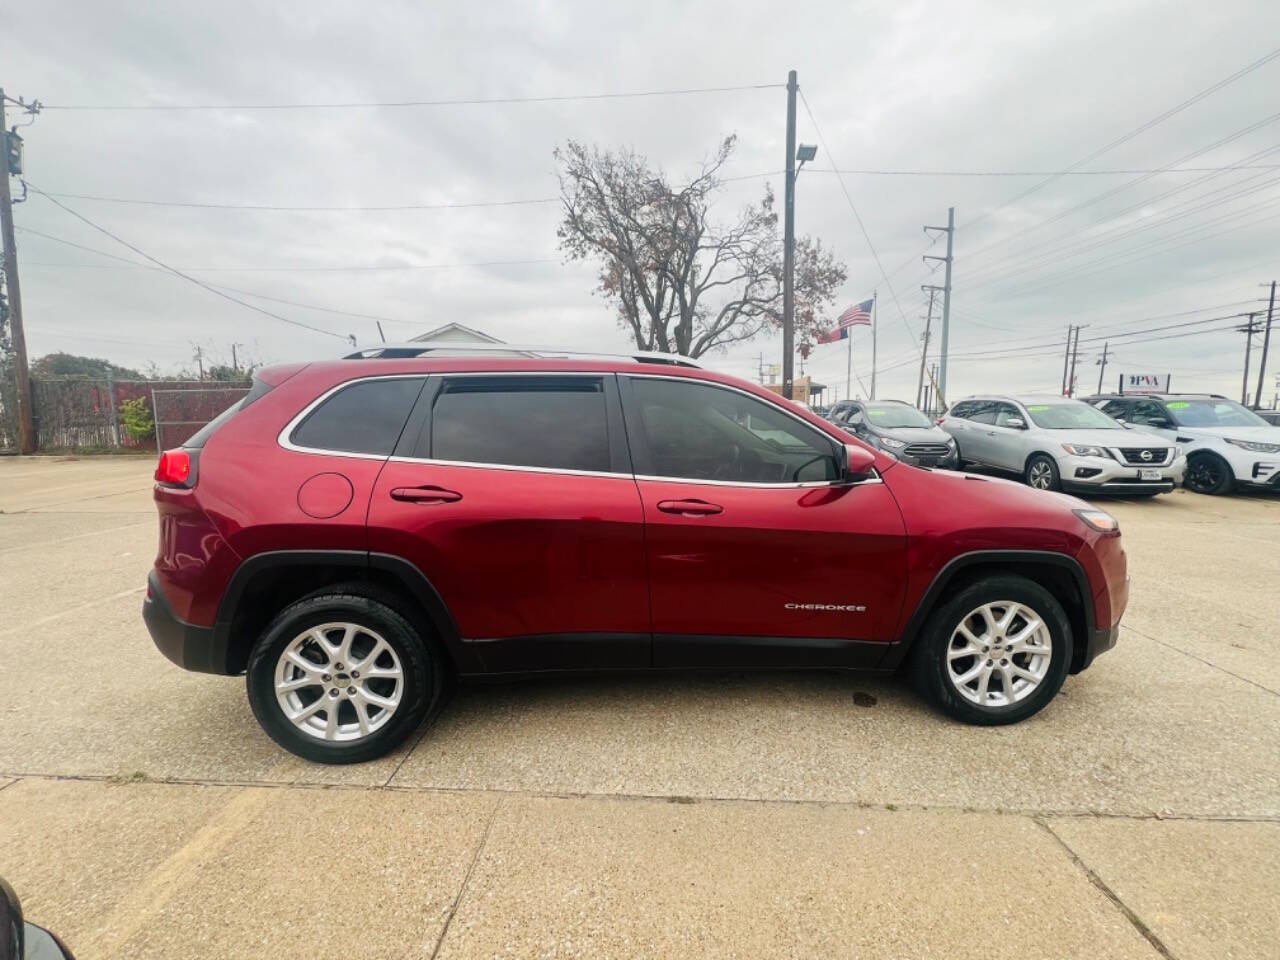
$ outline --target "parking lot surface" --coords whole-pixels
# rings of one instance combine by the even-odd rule
[[[409,747],[369,765],[314,766],[280,751],[253,722],[240,679],[185,674],[155,651],[139,617],[144,581],[157,541],[148,459],[0,459],[0,659],[8,678],[0,704],[0,871],[20,893],[29,918],[58,931],[80,957],[785,956],[1051,958],[1274,958],[1280,922],[1280,498],[1172,496],[1103,505],[1121,520],[1134,586],[1120,641],[1040,714],[1012,728],[973,729],[945,720],[897,679],[778,673],[549,681],[465,689]]]

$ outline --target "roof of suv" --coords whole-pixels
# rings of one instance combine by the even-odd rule
[[[965,397],[952,404],[952,409],[957,404],[968,401],[979,400],[1008,401],[1021,403],[1034,402],[1060,402],[1066,400],[1079,399],[1050,393],[1027,393],[1025,394],[981,394]]]
[[[1208,393],[1186,392],[1152,393],[1136,393],[1122,394],[1114,392],[1106,392],[1092,395],[1088,399],[1094,400],[1099,399],[1137,399],[1148,398],[1163,399],[1189,397],[1209,400],[1214,399],[1219,400],[1230,399],[1222,395]]]
[[[445,343],[435,344],[409,343],[384,343],[345,355],[343,359],[389,359],[463,357],[493,358],[564,359],[592,358],[701,368],[701,364],[686,355],[646,351],[619,353],[538,346],[515,345],[502,343]]]

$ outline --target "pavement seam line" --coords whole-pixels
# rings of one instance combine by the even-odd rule
[[[446,938],[447,932],[468,888],[471,877],[486,845],[493,825],[506,798],[501,795],[496,802],[458,892],[452,904],[430,956],[430,960],[435,960]]]
[[[1124,915],[1137,932],[1142,935],[1155,950],[1167,960],[1178,960],[1160,938],[1119,896],[1101,877],[1098,873],[1088,866],[1065,841],[1052,828],[1046,821],[1039,817],[1034,817],[1033,821],[1051,836],[1067,854],[1075,865],[1083,871],[1089,881],[1113,903]]]
[[[0,636],[18,632],[27,631],[81,611],[135,594],[139,594],[145,592],[146,586],[138,586],[110,595],[97,598],[76,606],[65,609],[56,614],[52,614],[32,622],[17,625],[0,630]]]
[[[73,535],[56,539],[14,546],[0,549],[0,555],[25,550],[46,547],[70,541],[108,534],[141,526],[154,525],[154,519],[148,519],[115,527],[111,527],[91,532]]]
[[[1235,673],[1221,666],[1143,632],[1125,624],[1124,629],[1157,644],[1179,653],[1200,663],[1240,680],[1274,696],[1280,697],[1280,692]]]
[[[493,795],[526,799],[607,800],[626,802],[673,802],[673,798],[700,804],[746,804],[827,807],[902,812],[1000,815],[1035,818],[1194,822],[1201,823],[1280,823],[1280,814],[1142,813],[1121,813],[1082,809],[1045,809],[916,804],[851,800],[768,798],[733,796],[699,796],[518,789],[494,787],[459,787],[407,784],[312,782],[293,780],[257,781],[167,777],[148,777],[135,783],[210,788],[250,788],[352,791],[388,791],[422,794],[460,795]],[[112,774],[60,774],[0,771],[0,777],[31,780],[102,783],[123,787],[131,784]]]
[[[0,783],[0,792],[7,788],[19,782],[21,778],[14,778],[5,781],[7,782]]]
[[[73,499],[3,512],[13,515],[31,514],[50,510],[55,507],[76,503],[105,499],[116,496],[122,496],[145,491],[151,487],[138,487],[91,496],[79,497]]]

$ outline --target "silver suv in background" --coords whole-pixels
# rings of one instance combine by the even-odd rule
[[[1165,394],[1161,395],[1098,395],[1088,401],[1110,416],[1184,447],[1187,455],[1186,488],[1198,493],[1211,494],[1229,493],[1238,486],[1280,490],[1280,429],[1240,404],[1221,396],[1200,394]]]
[[[845,401],[831,421],[871,445],[906,463],[917,466],[956,469],[959,460],[955,441],[915,407],[901,401]]]
[[[1021,474],[1030,486],[1045,490],[1066,490],[1088,494],[1111,494],[1147,496],[1170,492],[1181,482],[1187,463],[1179,446],[1155,435],[1128,428],[1087,403],[1054,395],[976,396],[955,403],[939,425],[957,441],[960,460]]]

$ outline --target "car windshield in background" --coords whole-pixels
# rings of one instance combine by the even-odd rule
[[[1049,429],[1123,429],[1120,424],[1099,410],[1082,402],[1050,403],[1027,404],[1026,409],[1034,424],[1039,427]]]
[[[934,426],[933,422],[916,409],[902,404],[867,404],[866,409],[866,422],[878,427],[886,429],[917,427],[928,428]]]
[[[1196,400],[1174,400],[1166,402],[1166,406],[1178,425],[1190,427],[1247,427],[1268,426],[1266,421],[1238,403],[1223,399],[1198,399]]]

